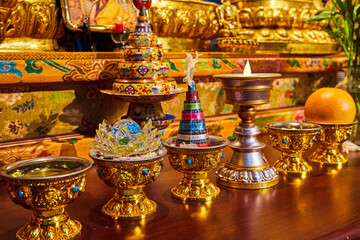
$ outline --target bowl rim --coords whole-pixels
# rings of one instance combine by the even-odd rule
[[[343,126],[348,126],[357,124],[359,122],[356,120],[352,121],[354,122],[348,123],[323,123],[315,122],[304,120],[302,121],[305,123],[317,124],[321,126],[321,125],[328,126],[338,126],[336,125]]]
[[[273,130],[292,131],[298,131],[302,132],[313,131],[318,131],[322,129],[321,125],[315,123],[297,122],[273,122],[265,124],[265,128]],[[301,129],[293,129],[281,128],[278,126],[276,125],[282,125],[287,126],[285,125],[292,126],[297,126],[301,125],[305,126],[309,126],[311,128]]]
[[[97,157],[97,152],[95,149],[91,149],[89,152],[89,157],[91,157],[94,161],[96,160],[106,162],[120,163],[131,162],[139,162],[153,160],[155,159],[164,157],[167,153],[167,151],[166,150],[161,148],[160,150],[164,151],[158,155],[159,156],[144,158],[145,159],[141,159],[127,160],[128,159],[120,160],[113,160],[113,158],[101,158]]]
[[[279,73],[251,73],[251,75],[245,75],[242,73],[231,73],[227,74],[219,74],[213,75],[213,78],[226,79],[233,79],[235,80],[240,78],[241,79],[247,79],[270,78],[280,78],[282,75]]]
[[[90,169],[93,164],[94,163],[90,160],[83,158],[78,157],[62,156],[49,156],[47,157],[35,158],[14,162],[3,166],[0,170],[0,176],[4,178],[4,179],[8,179],[24,181],[32,181],[34,180],[39,181],[44,180],[59,179],[81,174]],[[84,168],[80,169],[80,170],[69,173],[57,175],[56,176],[40,177],[29,177],[31,178],[23,177],[15,177],[7,174],[9,171],[19,167],[27,165],[30,163],[34,163],[52,161],[56,161],[58,160],[73,161],[83,163],[84,167]]]
[[[175,141],[177,137],[177,136],[172,137],[162,140],[162,144],[167,148],[177,149],[196,150],[204,150],[221,148],[227,146],[230,142],[230,140],[226,138],[219,136],[209,135],[210,142],[212,141],[210,140],[221,139],[225,141],[222,144],[214,146],[204,147],[186,147],[186,148],[174,145],[172,145]]]

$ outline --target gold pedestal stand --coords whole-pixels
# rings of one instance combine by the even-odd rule
[[[312,147],[313,143],[317,141],[317,137],[321,127],[320,125],[312,124],[308,123],[286,122],[278,122],[276,123],[270,123],[265,126],[268,132],[270,142],[271,146],[282,152],[280,159],[275,162],[274,166],[280,173],[285,175],[294,177],[305,178],[309,174],[312,168],[303,158],[301,154]]]
[[[317,123],[323,128],[320,130],[320,134],[317,138],[319,145],[318,149],[307,158],[312,163],[316,165],[339,169],[343,168],[343,166],[347,164],[348,160],[342,153],[339,149],[339,145],[340,145],[350,138],[353,130],[354,125],[357,124],[357,120],[351,123],[335,124]]]
[[[233,152],[228,162],[219,168],[216,173],[217,177],[217,182],[228,187],[246,189],[256,189],[267,188],[276,185],[279,180],[277,171],[267,163],[265,156],[261,152],[266,145],[257,140],[257,136],[261,133],[256,125],[255,120],[256,111],[253,105],[268,103],[270,92],[274,78],[282,76],[279,74],[253,74],[249,75],[237,74],[223,74],[213,76],[221,80],[226,96],[226,102],[235,105],[241,105],[238,114],[241,119],[241,122],[234,132],[237,136],[237,139],[229,145]]]
[[[196,147],[176,146],[176,137],[172,137],[164,140],[162,143],[168,151],[169,161],[172,167],[185,175],[178,185],[171,189],[171,193],[173,197],[184,201],[209,201],[214,199],[220,194],[220,189],[213,184],[208,177],[208,172],[213,171],[218,165],[222,156],[222,151],[228,144],[230,140],[216,136],[209,136],[210,140],[210,147]]]
[[[137,158],[133,160],[129,158],[122,160],[104,158],[103,156],[99,155],[92,149],[89,154],[92,159],[96,162],[98,175],[106,184],[116,189],[114,196],[101,208],[104,215],[115,220],[120,219],[143,219],[155,213],[157,209],[157,204],[153,201],[149,199],[143,191],[142,188],[154,181],[159,177],[161,166],[161,162],[166,153],[164,150],[155,157],[143,158],[141,159]]]
[[[78,221],[71,219],[65,210],[65,206],[77,198],[81,193],[85,191],[85,173],[92,165],[91,160],[71,157],[47,157],[45,158],[31,159],[13,163],[3,167],[0,172],[0,176],[8,182],[8,192],[12,200],[17,204],[21,205],[25,208],[34,210],[32,216],[29,222],[22,227],[16,234],[17,239],[24,240],[52,239],[55,240],[67,240],[80,239],[82,226]]]

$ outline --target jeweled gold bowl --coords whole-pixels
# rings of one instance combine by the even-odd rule
[[[77,198],[81,193],[85,191],[85,172],[92,166],[92,162],[86,159],[71,157],[46,157],[44,158],[31,159],[13,163],[2,167],[0,171],[0,176],[8,182],[8,192],[12,200],[25,208],[33,210],[33,214],[29,222],[24,225],[21,229],[17,231],[16,236],[19,239],[79,239],[81,234],[81,224],[77,221],[70,218],[65,210],[65,206]]]
[[[340,169],[347,163],[347,159],[339,149],[339,145],[340,145],[350,138],[353,130],[353,128],[357,121],[350,123],[336,123],[338,124],[330,123],[315,123],[322,127],[319,135],[317,138],[319,146],[315,152],[311,154],[308,158],[309,161],[317,165],[339,169]]]
[[[271,146],[282,152],[280,159],[275,162],[274,167],[282,174],[289,176],[304,178],[309,174],[312,168],[302,157],[302,153],[312,147],[313,143],[317,141],[317,137],[321,127],[320,125],[309,123],[285,122],[278,122],[274,123],[270,123],[265,125],[266,130],[267,129]]]
[[[133,157],[125,159],[104,158],[102,155],[98,154],[96,150],[91,150],[89,154],[92,159],[96,162],[98,176],[107,184],[116,189],[114,196],[101,208],[104,215],[115,220],[120,219],[143,219],[155,213],[157,209],[157,204],[148,198],[142,189],[144,187],[157,179],[159,176],[161,168],[161,161],[167,152],[161,149],[155,156],[147,157]]]
[[[163,140],[162,143],[168,151],[169,161],[172,167],[185,175],[178,185],[171,189],[171,193],[173,197],[183,200],[189,200],[206,201],[214,199],[219,195],[220,189],[213,184],[208,177],[207,174],[215,169],[218,165],[222,156],[223,156],[222,150],[229,144],[230,140],[217,136],[209,136],[210,140],[210,147],[196,147],[176,146],[176,137],[173,137]]]

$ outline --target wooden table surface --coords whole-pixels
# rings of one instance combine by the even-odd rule
[[[105,184],[98,178],[94,166],[88,171],[86,191],[75,201],[68,206],[67,210],[70,216],[81,222],[83,227],[82,238],[94,240],[111,239],[164,239],[168,240],[183,239],[302,239],[344,239],[349,235],[351,240],[360,236],[360,153],[349,153],[349,165],[340,171],[323,174],[316,174],[302,181],[289,181],[284,179],[275,187],[263,190],[237,190],[218,185],[221,190],[219,198],[210,204],[200,203],[184,203],[171,197],[169,190],[180,181],[182,174],[172,169],[166,160],[159,179],[144,189],[148,196],[158,204],[158,212],[152,219],[139,221],[123,221],[115,222],[104,217],[101,212],[101,207],[113,194],[114,190]],[[6,184],[3,180],[0,184],[0,240],[15,239],[15,232],[30,219],[31,212],[12,202],[7,194]],[[279,155],[277,151],[268,146],[264,151],[270,163],[274,162]],[[231,149],[227,148],[225,161],[230,154]],[[210,176],[215,183],[215,175],[213,171]]]

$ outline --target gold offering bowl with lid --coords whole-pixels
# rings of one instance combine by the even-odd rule
[[[77,198],[81,193],[85,191],[85,172],[92,166],[92,162],[86,159],[71,157],[46,157],[42,158],[32,159],[12,163],[3,167],[0,171],[0,176],[8,182],[8,192],[12,201],[28,209],[33,209],[33,214],[30,221],[17,231],[16,235],[17,239],[29,240],[42,239],[52,239],[56,240],[73,239],[80,239],[81,233],[81,225],[78,221],[71,219],[65,210],[65,206]]]
[[[152,215],[157,211],[157,204],[148,198],[142,189],[144,187],[154,181],[159,177],[161,168],[161,162],[167,151],[162,151],[154,157],[137,157],[132,160],[130,158],[119,160],[112,158],[105,158],[94,150],[90,150],[89,156],[96,162],[98,176],[108,185],[116,189],[114,196],[101,208],[104,215],[115,220],[120,219],[143,219]]]
[[[211,182],[207,175],[217,167],[221,158],[225,156],[222,152],[225,147],[229,144],[229,140],[219,136],[209,136],[210,140],[210,146],[206,147],[182,146],[176,146],[176,141],[177,137],[173,137],[163,140],[162,143],[164,145],[168,152],[169,161],[173,169],[174,169],[184,174],[183,178],[178,185],[172,188],[171,191],[172,196],[178,199],[186,201],[209,201],[214,199],[220,194],[220,189]]]
[[[354,125],[358,123],[355,121],[351,123],[315,123],[322,127],[320,134],[317,138],[319,146],[318,146],[317,150],[308,157],[308,161],[316,165],[321,167],[323,166],[337,169],[341,169],[348,161],[347,159],[339,149],[339,146],[351,137]],[[305,122],[312,123],[307,121]]]
[[[240,105],[238,115],[242,122],[236,127],[234,132],[237,136],[236,140],[228,145],[234,151],[226,164],[221,166],[216,172],[217,178],[217,182],[228,187],[244,189],[259,189],[271,187],[277,184],[279,180],[277,171],[267,161],[265,156],[261,151],[267,145],[257,140],[257,136],[261,133],[256,125],[255,120],[256,112],[254,106],[268,103],[273,80],[282,76],[281,74],[273,73],[254,73],[249,75],[243,74],[228,74],[214,75],[213,77],[221,80],[226,97],[226,103],[234,105]]]
[[[283,175],[304,178],[309,174],[312,168],[302,157],[302,153],[311,148],[313,143],[317,141],[321,130],[321,126],[316,124],[310,123],[286,122],[267,123],[265,126],[269,135],[270,145],[280,151],[281,151],[280,159],[275,162],[274,167]]]

